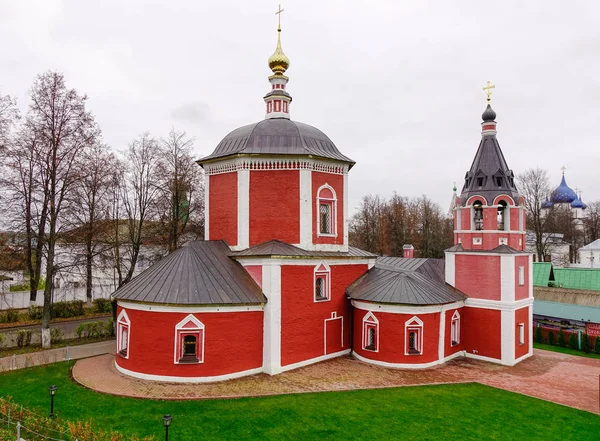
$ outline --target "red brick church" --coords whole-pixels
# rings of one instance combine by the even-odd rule
[[[427,368],[457,357],[470,357],[512,366],[532,354],[532,258],[525,250],[525,208],[496,138],[496,115],[489,104],[483,114],[482,138],[460,195],[454,199],[455,246],[447,250],[445,259],[415,259],[409,246],[402,257],[380,257],[348,245],[348,175],[355,162],[345,156],[321,130],[290,119],[291,96],[287,91],[289,59],[282,50],[279,27],[277,48],[269,60],[271,90],[265,95],[266,119],[231,131],[212,153],[198,161],[206,173],[206,240],[186,243],[113,294],[118,301],[116,368],[122,373],[144,379],[187,382],[217,381],[265,372],[272,375],[335,357],[351,354],[363,362],[395,368]]]

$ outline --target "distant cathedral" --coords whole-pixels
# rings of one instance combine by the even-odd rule
[[[348,175],[355,162],[343,154],[323,132],[312,126],[291,120],[287,71],[291,62],[282,50],[279,25],[276,50],[268,60],[270,89],[264,97],[265,119],[236,129],[222,139],[212,153],[198,161],[206,173],[206,240],[190,242],[152,266],[113,294],[118,302],[116,368],[124,374],[143,379],[184,382],[203,382],[223,380],[264,372],[272,375],[347,354],[369,364],[395,368],[428,368],[458,357],[469,357],[511,366],[532,355],[532,256],[525,251],[525,208],[496,137],[496,114],[488,103],[483,116],[481,140],[460,195],[453,200],[454,246],[446,251],[446,259],[414,259],[412,247],[406,247],[403,257],[380,257],[348,245]]]
[[[564,173],[566,168],[562,168],[563,173],[560,185],[554,190],[550,194],[542,204],[543,213],[547,216],[550,210],[555,209],[565,212],[570,212],[574,221],[576,228],[583,231],[584,226],[584,222],[587,216],[586,210],[587,206],[581,199],[581,194],[572,189],[567,185]]]

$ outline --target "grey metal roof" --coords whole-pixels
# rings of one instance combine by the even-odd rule
[[[415,258],[380,257],[373,268],[351,285],[346,291],[352,299],[370,301],[380,303],[419,305],[446,304],[465,299],[465,295],[445,282],[444,263],[443,259]]]
[[[187,243],[140,274],[115,292],[113,296],[120,300],[166,304],[185,305],[257,304],[267,302],[260,288],[239,263],[228,257],[229,248],[224,241],[193,241]]]
[[[349,247],[348,252],[326,251],[308,251],[287,243],[277,240],[272,240],[251,247],[242,251],[230,252],[230,257],[247,257],[251,256],[255,257],[264,256],[299,257],[319,257],[352,258],[374,258],[378,255],[353,247]]]
[[[208,160],[241,154],[292,155],[311,155],[346,162],[352,166],[356,162],[340,153],[334,144],[324,133],[312,126],[284,118],[270,118],[234,130],[225,137],[211,154],[199,160],[201,164]]]
[[[465,182],[461,194],[461,200],[464,205],[471,196],[478,195],[482,196],[487,200],[481,202],[491,205],[495,197],[501,194],[506,194],[513,198],[516,203],[518,203],[519,195],[514,182],[514,173],[508,166],[496,137],[495,133],[488,133],[483,135],[474,159],[470,169],[465,176]],[[495,114],[489,105],[483,115],[484,121],[489,108],[495,119]],[[502,185],[498,186],[496,178],[502,178]],[[478,178],[483,178],[483,186],[479,186]]]

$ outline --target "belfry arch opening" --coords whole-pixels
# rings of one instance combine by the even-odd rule
[[[508,205],[506,201],[502,200],[498,201],[497,214],[497,228],[499,231],[503,231],[507,229],[508,225],[507,221]]]
[[[481,200],[477,200],[473,202],[473,225],[474,229],[478,231],[483,230],[483,204]]]

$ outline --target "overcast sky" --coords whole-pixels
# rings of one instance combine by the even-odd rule
[[[600,3],[593,1],[409,1],[295,0],[282,3],[282,46],[291,61],[288,90],[294,99],[290,109],[292,119],[313,125],[325,132],[343,153],[358,162],[350,173],[350,200],[352,212],[365,194],[428,196],[447,210],[454,180],[460,189],[480,140],[481,114],[485,107],[484,83],[490,79],[496,86],[491,102],[498,115],[498,138],[509,165],[517,174],[533,166],[548,169],[553,185],[558,185],[563,164],[569,186],[583,190],[583,201],[600,200],[600,148],[597,131],[600,123]],[[144,131],[164,137],[172,125],[194,137],[197,157],[209,154],[229,131],[264,118],[263,95],[269,91],[267,59],[276,47],[276,2],[260,0],[196,1],[56,1],[0,0],[0,93],[16,96],[23,111],[27,110],[27,92],[37,74],[47,70],[63,71],[68,85],[87,95],[106,142],[118,151]]]

